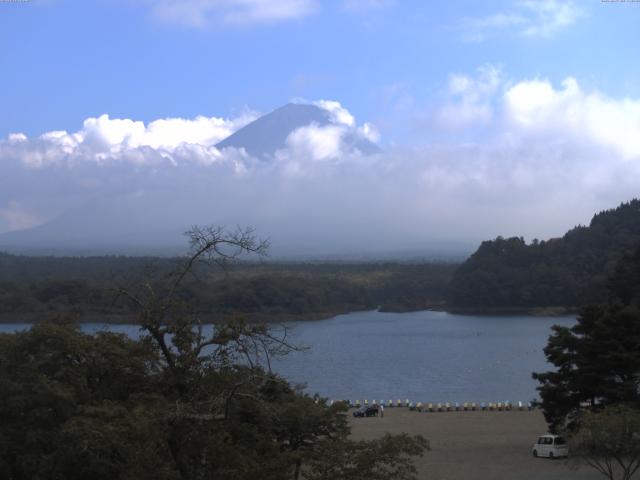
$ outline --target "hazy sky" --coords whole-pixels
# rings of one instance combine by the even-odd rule
[[[130,199],[141,210],[175,208],[175,222],[185,215],[178,206],[196,211],[189,220],[254,224],[272,237],[358,246],[364,239],[379,238],[381,248],[409,248],[426,241],[460,238],[474,241],[498,235],[553,236],[640,192],[640,2],[532,0],[503,1],[281,0],[122,0],[89,1],[33,0],[0,3],[0,233],[37,225],[84,207],[88,201],[122,208]],[[213,145],[249,121],[289,101],[320,101],[342,115],[337,127],[296,133],[272,163],[257,162],[236,151],[217,151]],[[366,158],[342,149],[340,140],[349,128],[378,141],[385,153]]]

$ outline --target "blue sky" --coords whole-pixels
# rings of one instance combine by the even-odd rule
[[[441,97],[450,73],[470,74],[484,64],[498,65],[512,81],[541,77],[557,83],[569,75],[612,96],[640,97],[640,4],[592,1],[568,2],[574,15],[564,25],[544,27],[554,22],[553,13],[543,18],[525,2],[471,1],[432,2],[370,0],[347,2],[341,0],[293,2],[291,16],[228,20],[227,16],[239,7],[217,5],[235,2],[186,0],[180,9],[206,13],[201,23],[171,13],[165,18],[157,11],[173,3],[153,0],[107,1],[34,0],[23,3],[0,3],[0,105],[0,137],[17,131],[32,135],[51,130],[75,130],[85,118],[102,114],[148,121],[161,117],[232,116],[244,108],[266,112],[296,97],[337,99],[359,119],[379,123],[385,141],[410,143],[424,134],[415,118],[424,118]],[[478,27],[499,17],[516,19],[512,25]],[[540,28],[538,33],[523,34],[530,24]]]
[[[364,0],[41,0],[0,2],[0,234],[50,223],[74,218],[80,232],[88,217],[125,220],[128,225],[102,222],[108,231],[118,232],[144,224],[138,238],[148,238],[151,218],[179,233],[194,223],[251,224],[278,242],[295,243],[298,250],[355,249],[375,236],[377,250],[411,248],[431,242],[477,241],[497,236],[554,237],[592,217],[593,213],[638,196],[640,181],[640,2],[587,0],[436,1]],[[258,116],[293,100],[312,102],[343,120],[329,126],[308,125],[295,129],[269,162],[258,161],[242,151],[216,148],[218,142]],[[379,142],[383,152],[369,157],[349,148],[345,139],[355,135]]]

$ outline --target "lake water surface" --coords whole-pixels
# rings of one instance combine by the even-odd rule
[[[569,326],[575,323],[575,317],[489,316],[456,315],[430,311],[396,314],[371,311],[342,315],[326,320],[288,323],[290,339],[296,344],[310,347],[307,351],[295,352],[274,362],[272,368],[294,383],[305,382],[310,392],[335,399],[409,399],[414,401],[449,402],[528,401],[537,396],[536,383],[531,377],[531,372],[549,370],[542,351],[553,324]],[[138,328],[130,325],[112,325],[84,324],[83,329],[90,332],[105,329],[137,336]],[[28,328],[25,324],[0,325],[0,330],[5,332]]]
[[[537,396],[536,383],[531,377],[531,372],[549,370],[542,350],[545,346],[553,324],[569,326],[575,323],[575,317],[489,316],[466,316],[430,311],[402,313],[357,312],[317,322],[294,322],[292,335],[296,342],[312,347],[306,352],[294,353],[276,364],[276,369],[292,381],[306,381],[310,391],[332,398],[359,399],[404,399],[439,402],[490,401],[528,401]]]

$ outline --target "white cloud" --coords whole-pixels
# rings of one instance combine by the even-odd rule
[[[339,157],[343,153],[343,144],[342,140],[347,131],[344,126],[336,125],[319,126],[315,124],[295,129],[287,138],[287,150],[276,152],[276,156],[280,159],[309,159],[313,161],[332,159]]]
[[[326,110],[330,115],[333,122],[338,124],[342,124],[350,127],[355,125],[355,119],[348,110],[343,107],[339,102],[330,100],[319,100],[312,103],[317,106]]]
[[[32,167],[39,167],[52,163],[74,163],[86,161],[92,161],[100,163],[119,160],[127,160],[136,163],[154,162],[163,159],[173,162],[176,156],[183,156],[186,150],[192,151],[189,157],[205,163],[220,159],[220,154],[215,147],[217,143],[256,118],[256,114],[251,112],[234,119],[199,116],[193,119],[171,118],[155,120],[146,125],[142,122],[129,119],[111,119],[107,114],[86,119],[83,123],[83,128],[76,132],[56,131],[47,132],[34,139],[29,139],[23,134],[12,134],[4,141],[0,141],[0,156],[20,158],[23,163]]]
[[[354,116],[337,101],[329,100],[312,101],[312,104],[323,109],[328,112],[331,121],[330,125],[319,125],[314,123],[297,129],[290,133],[286,140],[286,148],[278,151],[275,156],[280,163],[291,162],[289,172],[300,173],[300,162],[310,161],[337,160],[343,161],[361,155],[357,150],[359,141],[365,140],[377,144],[380,140],[380,134],[374,125],[368,122],[358,127]]]
[[[497,138],[521,141],[573,142],[615,150],[617,156],[621,158],[637,158],[640,154],[640,99],[609,97],[595,90],[585,91],[574,77],[568,77],[556,87],[547,79],[527,79],[516,82],[506,82],[497,68],[490,66],[479,68],[476,77],[458,74],[450,76],[448,84],[449,97],[434,115],[439,125],[448,128],[486,127],[493,128]]]
[[[8,135],[7,141],[10,143],[14,144],[26,141],[27,139],[26,135],[22,133],[12,133]]]
[[[573,1],[565,0],[522,0],[520,3],[523,9],[529,11],[531,16],[530,21],[525,23],[521,33],[526,36],[547,37],[554,34],[560,30],[573,24],[584,14],[583,10]]]
[[[480,42],[499,34],[508,34],[529,37],[547,38],[572,25],[585,14],[584,9],[573,0],[521,0],[515,3],[514,8],[508,11],[496,13],[484,17],[464,18],[461,24],[465,40],[473,42]]]
[[[329,126],[310,125],[294,131],[274,160],[255,161],[238,151],[214,149],[219,127],[233,130],[235,120],[194,122],[192,132],[178,121],[154,128],[131,121],[91,121],[95,142],[88,142],[89,126],[74,133],[52,132],[33,139],[14,133],[0,144],[0,231],[56,217],[94,199],[100,207],[90,212],[104,221],[104,234],[140,229],[140,238],[148,238],[153,222],[176,231],[176,243],[180,242],[179,233],[193,223],[250,224],[272,239],[275,247],[295,242],[303,252],[307,248],[341,250],[375,244],[378,250],[400,248],[436,239],[468,239],[475,241],[501,234],[543,238],[558,235],[578,223],[587,223],[594,212],[639,195],[640,173],[640,99],[618,98],[587,88],[571,77],[557,85],[545,79],[505,80],[496,68],[484,67],[473,75],[456,74],[449,78],[446,106],[486,105],[491,115],[470,115],[461,107],[451,121],[460,128],[453,139],[447,135],[420,149],[395,149],[371,156],[346,153],[351,135],[376,137],[374,128],[346,120]],[[469,143],[463,135],[482,124],[482,140]],[[96,153],[119,161],[97,161]],[[328,104],[336,112],[344,107]]]
[[[319,7],[319,2],[315,0],[147,0],[155,17],[167,23],[175,23],[198,27],[204,27],[209,25],[222,23],[231,24],[250,24],[273,23],[293,20],[307,16],[315,12]]]
[[[372,124],[367,122],[360,126],[357,131],[359,136],[375,144],[379,143],[380,139],[380,134],[376,127]]]
[[[587,142],[614,149],[625,158],[633,158],[637,161],[640,156],[640,99],[616,99],[608,97],[596,91],[588,92],[583,91],[575,78],[567,77],[557,89],[548,81],[539,79],[522,81],[510,87],[504,94],[504,112],[506,121],[515,131],[558,138],[569,138],[579,141]]]
[[[205,165],[221,162],[229,162],[236,165],[236,172],[243,172],[252,161],[245,152],[230,148],[219,151],[215,145],[257,117],[256,112],[248,112],[234,119],[199,116],[192,119],[168,118],[155,120],[146,124],[139,120],[111,118],[106,114],[84,120],[82,128],[75,132],[49,131],[31,139],[21,133],[12,133],[4,140],[0,140],[0,158],[13,159],[30,168],[43,168],[53,164],[72,167],[88,163],[103,165],[111,163],[126,163],[155,166],[161,164],[197,163]],[[373,125],[368,123],[358,126],[353,115],[338,102],[330,100],[319,100],[312,103],[328,112],[331,123],[327,125],[307,125],[292,132],[287,140],[287,148],[277,154],[280,160],[298,157],[312,161],[330,159],[349,154],[360,140],[367,140],[376,144],[379,140],[379,133]]]
[[[487,123],[492,119],[493,113],[492,99],[501,81],[501,73],[499,68],[491,65],[487,65],[478,69],[476,78],[465,75],[455,74],[450,76],[448,86],[449,99],[440,109],[436,116],[437,122],[447,128],[462,128],[473,123]]]

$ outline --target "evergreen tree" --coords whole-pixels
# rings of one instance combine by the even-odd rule
[[[640,248],[635,254],[626,256],[622,259],[611,278],[610,285],[610,302],[606,305],[592,305],[583,308],[574,326],[570,328],[555,326],[544,351],[548,361],[556,367],[555,371],[532,374],[541,384],[539,388],[544,414],[552,429],[557,429],[566,423],[575,424],[583,405],[588,405],[593,409],[619,404],[638,405],[640,401],[640,310],[638,306],[640,286]]]

